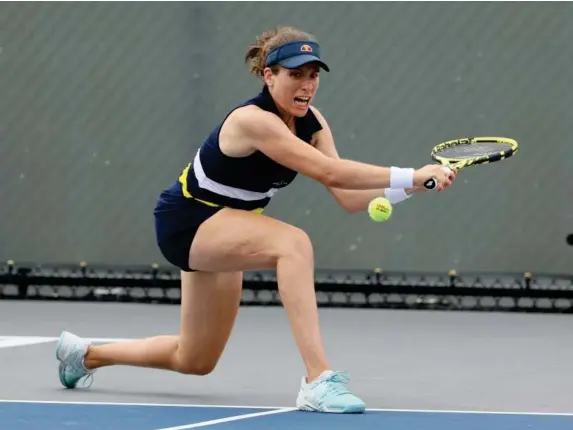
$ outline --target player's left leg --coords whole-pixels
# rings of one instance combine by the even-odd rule
[[[83,378],[91,380],[91,376],[96,369],[107,366],[120,365],[164,369],[186,374],[205,375],[214,370],[230,336],[239,308],[242,289],[242,272],[182,272],[182,298],[180,331],[179,335],[170,335],[156,336],[143,339],[98,345],[92,345],[86,340],[67,332],[62,333],[57,349],[57,356],[60,361],[60,379],[63,385],[73,389]]]

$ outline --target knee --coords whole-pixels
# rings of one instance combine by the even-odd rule
[[[313,260],[313,248],[311,239],[305,231],[295,227],[288,232],[280,243],[281,243],[280,249],[281,257],[286,257],[307,260]]]
[[[217,363],[216,362],[195,360],[187,360],[179,363],[177,367],[177,372],[182,374],[189,375],[204,376],[209,374],[213,372],[216,367]]]
[[[175,355],[174,366],[173,365],[175,371],[182,374],[204,376],[213,372],[218,362],[218,358],[210,357],[206,354],[192,354],[186,353],[180,349],[178,349]]]

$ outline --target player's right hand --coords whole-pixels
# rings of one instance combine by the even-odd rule
[[[435,179],[437,183],[436,191],[440,191],[449,187],[456,176],[457,172],[445,166],[437,164],[430,164],[432,165],[427,165],[415,171],[414,176],[414,186],[419,187],[423,187],[426,182],[430,179]]]

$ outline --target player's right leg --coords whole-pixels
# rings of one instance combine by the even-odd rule
[[[197,233],[191,247],[189,264],[192,268],[203,271],[239,271],[272,269],[276,270],[278,287],[282,303],[289,319],[292,332],[307,370],[307,377],[302,379],[297,405],[300,409],[328,412],[362,412],[365,408],[364,403],[345,388],[348,381],[347,376],[332,371],[326,357],[321,336],[314,281],[314,258],[312,244],[307,234],[300,229],[272,218],[243,211],[230,209],[223,209],[202,224]]]

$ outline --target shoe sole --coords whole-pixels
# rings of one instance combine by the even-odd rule
[[[296,407],[301,411],[308,412],[322,413],[341,414],[360,414],[365,412],[365,408],[361,407],[348,407],[344,409],[328,409],[328,408],[320,410],[309,406],[300,406]]]
[[[66,381],[65,376],[65,368],[66,364],[64,363],[60,353],[61,351],[62,345],[66,336],[67,332],[62,332],[58,340],[56,347],[56,360],[60,361],[58,369],[58,373],[59,379],[61,383],[65,388],[72,389],[76,388],[76,384],[70,384]]]
[[[342,409],[331,409],[327,408],[321,409],[315,408],[310,405],[303,399],[297,399],[296,405],[299,410],[307,412],[329,413],[340,414],[359,414],[365,412],[365,406],[352,406],[346,407]]]
[[[65,364],[61,362],[60,362],[58,370],[59,379],[62,385],[66,388],[75,388],[75,387],[67,383],[67,382],[64,377],[65,373]]]

